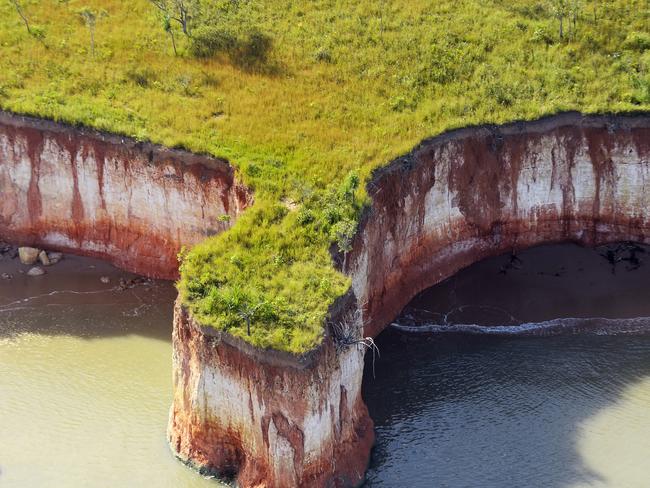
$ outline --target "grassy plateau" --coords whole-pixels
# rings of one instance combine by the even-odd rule
[[[622,112],[650,109],[650,0],[356,0],[264,0],[161,0],[157,6],[149,0],[0,0],[0,105],[1,109],[77,124],[227,158],[237,170],[240,179],[254,190],[256,203],[227,231],[183,253],[178,288],[185,303],[201,323],[225,330],[260,347],[302,353],[320,343],[329,305],[349,288],[349,278],[334,268],[328,249],[332,244],[347,253],[362,207],[370,204],[363,187],[373,170],[410,149],[422,139],[461,126],[535,118],[561,111]],[[187,9],[186,34],[178,20],[179,4]]]

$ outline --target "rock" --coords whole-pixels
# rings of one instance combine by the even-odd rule
[[[63,254],[59,252],[51,252],[49,253],[48,254],[48,258],[50,262],[50,264],[54,264],[58,263],[62,258],[63,260]]]
[[[9,273],[2,273],[1,277],[6,280],[9,280],[13,278],[13,276]]]
[[[139,285],[148,285],[152,282],[150,279],[142,276],[138,276],[128,279],[120,278],[118,288],[120,291],[124,291],[124,290],[133,288]]]
[[[107,284],[110,283],[110,278],[106,276],[101,276],[100,279],[101,283]]]
[[[45,270],[39,266],[35,266],[31,268],[27,273],[28,276],[40,276],[45,274]]]
[[[38,256],[38,258],[42,265],[47,266],[48,266],[51,264],[52,264],[46,252],[45,251],[41,251]]]
[[[39,256],[40,250],[36,248],[28,247],[20,247],[18,250],[19,256],[21,263],[26,265],[30,265],[34,264],[37,260]]]

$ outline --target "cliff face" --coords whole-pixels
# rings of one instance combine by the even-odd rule
[[[308,486],[355,486],[362,480],[374,438],[372,424],[361,396],[362,347],[353,346],[338,352],[330,340],[308,358],[296,358],[285,354],[255,350],[232,337],[198,326],[178,302],[175,307],[173,338],[173,375],[174,395],[168,430],[170,445],[180,459],[206,473],[215,473],[222,477],[236,477],[239,486],[279,487]]]
[[[246,189],[235,182],[233,170],[225,161],[135,141],[121,137],[0,112],[0,237],[24,245],[32,245],[106,258],[122,268],[152,277],[176,278],[178,271],[177,255],[182,246],[190,246],[229,227],[237,216],[251,201]]]
[[[350,324],[353,337],[376,336],[416,293],[454,274],[460,269],[485,257],[546,242],[571,240],[590,245],[610,241],[650,241],[650,117],[583,117],[577,114],[568,114],[528,123],[460,130],[424,142],[409,155],[380,170],[369,186],[374,202],[363,222],[348,260],[357,304],[363,311],[363,319]],[[372,440],[371,423],[361,397],[363,350],[359,345],[343,346],[328,334],[323,345],[305,360],[257,350],[225,336],[200,328],[177,304],[174,327],[174,398],[168,431],[172,447],[184,461],[210,471],[236,476],[240,486],[351,486],[360,482],[368,461]],[[342,320],[342,315],[334,312],[334,320]]]
[[[650,227],[650,117],[587,117],[576,114],[564,114],[534,122],[455,131],[424,142],[409,155],[395,161],[378,173],[369,187],[373,202],[349,259],[354,291],[365,311],[365,335],[376,336],[417,293],[451,276],[462,268],[487,257],[548,242],[573,241],[587,245],[626,240],[648,242]]]

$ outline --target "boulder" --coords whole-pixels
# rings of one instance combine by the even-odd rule
[[[39,266],[34,266],[36,267],[32,267],[27,273],[28,276],[40,276],[45,274],[45,270]]]
[[[34,264],[37,260],[39,256],[40,250],[36,248],[30,247],[19,247],[18,252],[21,263],[26,265],[30,265]]]
[[[48,258],[50,262],[50,264],[55,264],[59,262],[63,257],[63,254],[59,252],[52,252],[48,253]]]
[[[45,251],[41,251],[38,256],[38,258],[42,265],[47,266],[48,266],[51,264],[52,264],[49,258],[47,253]]]

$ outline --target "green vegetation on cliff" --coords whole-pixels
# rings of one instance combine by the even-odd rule
[[[559,111],[610,112],[650,109],[650,10],[646,0],[509,0],[392,0],[347,2],[336,0],[293,1],[197,0],[163,2],[103,0],[6,0],[0,3],[0,108],[69,122],[229,158],[243,181],[254,189],[256,203],[227,233],[209,239],[184,255],[179,291],[200,322],[226,330],[259,346],[302,353],[319,343],[329,305],[349,287],[349,279],[334,268],[328,251],[332,244],[347,252],[360,210],[368,203],[362,187],[372,170],[408,150],[422,139],[459,126],[534,118]],[[176,20],[178,2],[188,7],[187,26]]]

